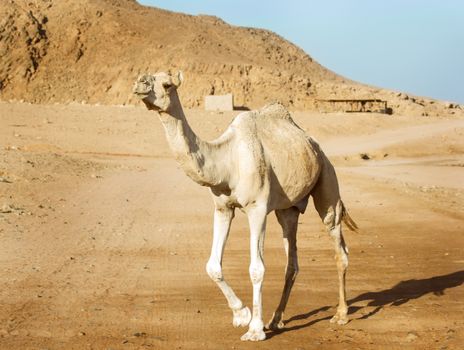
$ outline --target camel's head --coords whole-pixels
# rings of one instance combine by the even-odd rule
[[[159,111],[167,111],[171,104],[171,93],[177,89],[181,84],[183,80],[183,74],[179,71],[178,73],[173,75],[163,72],[152,75],[147,74],[139,76],[134,85],[133,91],[136,96],[142,99],[148,109]]]

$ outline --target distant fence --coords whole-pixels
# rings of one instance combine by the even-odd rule
[[[392,109],[387,106],[387,101],[382,100],[378,99],[329,99],[325,100],[316,100],[316,106],[320,112],[328,113],[333,112],[370,112],[390,114],[392,113]]]

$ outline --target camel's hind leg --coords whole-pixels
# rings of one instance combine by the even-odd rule
[[[283,233],[284,246],[287,257],[287,262],[285,276],[285,282],[280,302],[270,321],[267,326],[268,329],[272,329],[274,330],[283,328],[284,325],[282,321],[283,313],[287,304],[294,282],[298,273],[298,261],[297,254],[296,237],[298,222],[298,218],[300,213],[298,209],[293,207],[283,210],[277,210],[275,211],[278,221],[282,227]]]
[[[339,324],[345,324],[348,322],[347,313],[348,309],[346,301],[345,280],[346,271],[348,264],[348,251],[343,236],[341,223],[343,216],[344,207],[340,197],[338,183],[334,168],[327,159],[318,181],[311,194],[313,197],[315,207],[334,242],[335,254],[335,258],[337,265],[339,284],[339,301],[337,311],[331,322],[335,322]]]
[[[341,230],[341,224],[337,224],[335,228],[331,229],[330,234],[334,240],[335,250],[335,257],[337,265],[339,282],[339,302],[336,314],[335,314],[331,320],[332,323],[337,323],[341,325],[348,323],[347,313],[348,309],[346,301],[345,280],[346,271],[348,264],[348,250],[345,244],[343,236]]]

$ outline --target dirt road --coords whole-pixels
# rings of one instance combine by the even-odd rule
[[[141,108],[11,104],[1,103],[0,111],[0,349],[388,349],[461,349],[464,339],[464,201],[462,152],[464,148],[462,120],[364,115],[328,115],[319,117],[308,113],[295,113],[295,119],[334,154],[344,200],[361,229],[360,233],[344,232],[351,253],[347,280],[351,322],[344,326],[331,325],[328,321],[335,311],[337,299],[337,276],[331,243],[312,206],[301,219],[299,234],[300,271],[285,315],[286,325],[282,332],[268,332],[266,341],[259,343],[243,343],[238,339],[246,330],[233,328],[231,314],[221,293],[203,270],[211,248],[212,204],[207,190],[196,185],[181,172],[171,158],[161,127],[155,117]],[[251,303],[251,286],[248,275],[248,230],[245,216],[237,212],[224,259],[224,275],[247,305]],[[274,216],[270,214],[265,250],[264,314],[268,319],[277,305],[282,287],[285,263],[280,230]],[[235,115],[187,111],[193,127],[208,140],[218,135]],[[419,128],[424,132],[422,136],[409,138],[410,131]],[[358,153],[368,153],[371,160],[362,160]]]

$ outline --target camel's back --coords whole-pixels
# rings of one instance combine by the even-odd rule
[[[241,121],[243,133],[257,139],[262,146],[266,162],[270,165],[272,185],[282,189],[275,200],[285,202],[287,198],[293,204],[307,195],[317,180],[320,170],[320,150],[318,144],[307,135],[292,119],[289,112],[280,104],[274,103],[259,110],[247,113]]]

